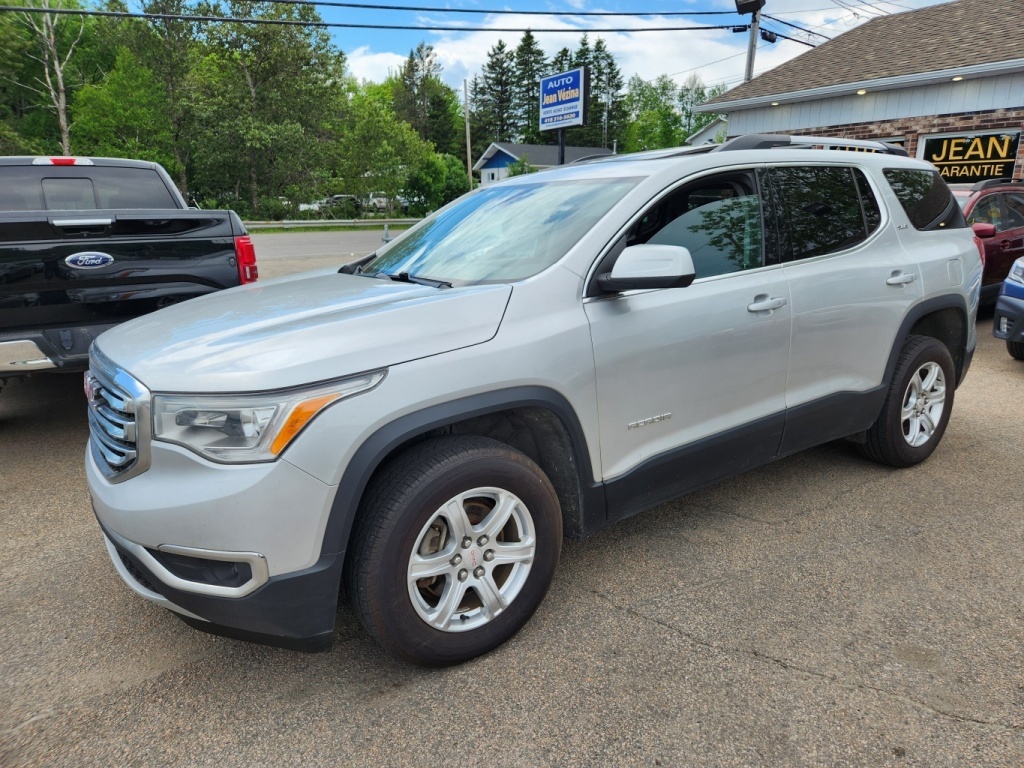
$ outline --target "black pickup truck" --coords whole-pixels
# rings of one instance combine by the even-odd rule
[[[0,157],[0,380],[43,370],[83,370],[87,364],[89,345],[96,336],[120,322],[193,297],[257,280],[255,251],[241,220],[233,211],[190,209],[164,169],[156,163],[122,159],[67,157]]]

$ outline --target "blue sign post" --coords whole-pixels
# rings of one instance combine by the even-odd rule
[[[543,131],[557,129],[559,141],[558,161],[559,165],[564,164],[564,128],[572,126],[581,126],[586,124],[589,84],[589,74],[585,66],[573,70],[542,78],[540,82],[540,122],[539,129]]]

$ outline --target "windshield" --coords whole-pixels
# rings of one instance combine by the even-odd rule
[[[599,219],[635,185],[636,179],[610,179],[558,181],[488,187],[464,198],[452,207],[425,221],[415,230],[381,250],[378,256],[363,267],[362,273],[402,274],[462,284],[519,280],[536,274],[557,262]]]

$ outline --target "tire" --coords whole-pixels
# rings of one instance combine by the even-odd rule
[[[1016,360],[1024,360],[1024,341],[1013,341],[1007,340],[1006,345],[1008,353]]]
[[[488,652],[515,635],[535,612],[551,584],[560,552],[562,537],[561,511],[555,491],[542,470],[529,458],[499,441],[475,436],[447,436],[428,440],[404,452],[376,474],[363,497],[346,561],[346,588],[363,626],[386,650],[403,659],[430,667],[456,664]]]
[[[912,336],[906,342],[899,356],[884,404],[874,425],[868,430],[866,443],[860,447],[863,454],[874,461],[896,467],[908,467],[919,463],[931,455],[941,440],[952,410],[955,388],[955,369],[948,348],[934,337]]]

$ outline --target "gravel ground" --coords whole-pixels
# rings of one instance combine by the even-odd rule
[[[385,657],[358,626],[348,604],[339,605],[335,645],[329,654],[305,655],[204,635],[130,593],[110,564],[91,512],[81,464],[87,432],[79,375],[52,375],[11,383],[0,396],[0,515],[5,533],[0,546],[0,766],[417,766],[471,764],[486,766],[1024,766],[1024,525],[1020,492],[1024,370],[991,335],[991,320],[981,320],[975,365],[957,395],[953,418],[938,453],[918,468],[896,472],[864,461],[845,443],[808,451],[634,518],[583,542],[567,542],[554,586],[535,617],[514,640],[485,657],[451,670],[422,670]],[[375,247],[368,233],[308,233],[256,236],[262,274],[342,260]],[[316,246],[313,235],[333,238]]]

